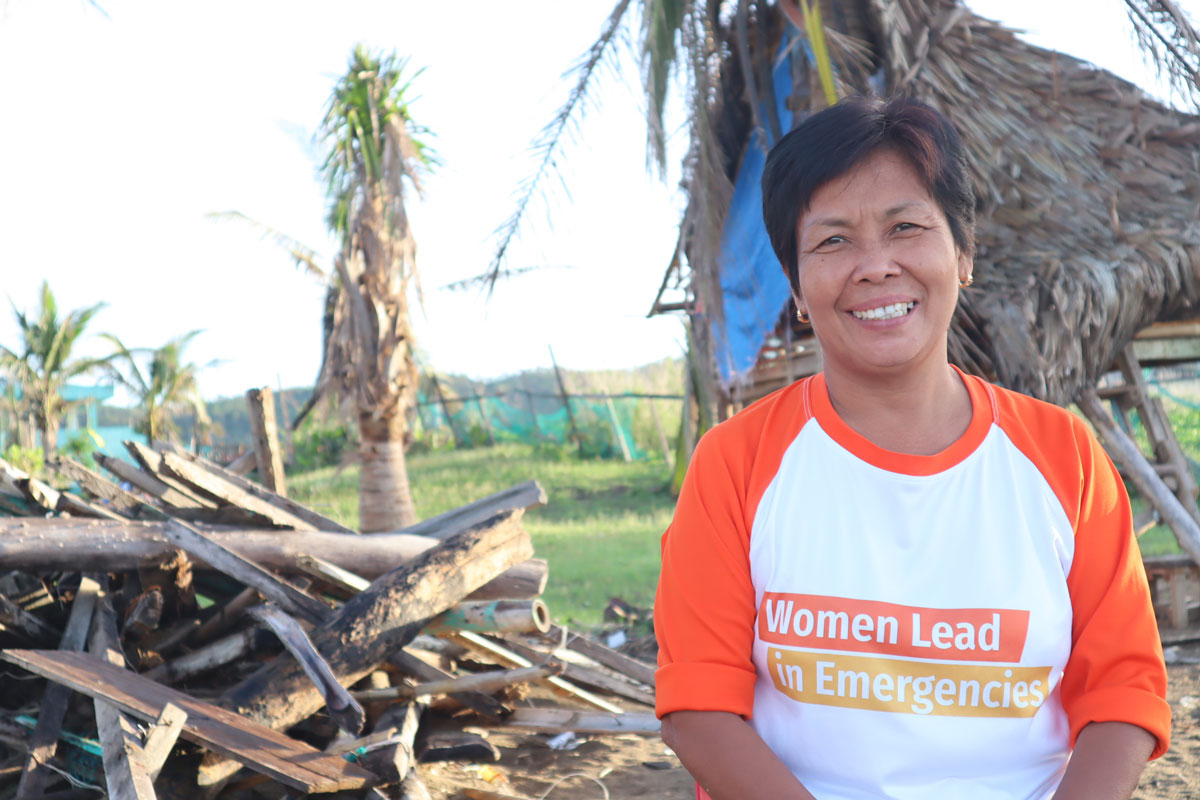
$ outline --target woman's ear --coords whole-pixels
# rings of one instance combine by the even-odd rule
[[[803,300],[802,294],[798,289],[794,289],[792,292],[793,301],[798,312],[807,315],[807,307]]]
[[[962,251],[956,248],[958,267],[957,271],[960,285],[966,283],[971,277],[973,273],[973,257]]]

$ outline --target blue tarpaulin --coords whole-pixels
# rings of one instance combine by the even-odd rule
[[[762,219],[762,199],[761,182],[767,150],[772,142],[763,142],[763,132],[755,131],[749,140],[735,181],[732,199],[722,233],[719,269],[723,301],[723,325],[714,321],[712,330],[718,368],[723,382],[727,384],[745,375],[755,364],[758,352],[773,329],[790,296],[790,290],[786,277],[772,248]],[[790,55],[780,60],[774,71],[774,98],[781,128],[786,132],[791,128],[792,115],[785,102],[792,90]],[[759,120],[767,120],[765,107],[760,106]],[[781,52],[789,45],[786,36],[781,46]]]

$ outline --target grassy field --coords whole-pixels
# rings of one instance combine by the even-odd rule
[[[532,446],[509,444],[494,447],[410,455],[408,465],[418,514],[424,519],[534,477],[546,490],[550,503],[524,517],[538,556],[550,562],[550,577],[544,598],[556,620],[582,626],[598,626],[610,597],[618,597],[641,608],[652,605],[659,564],[659,539],[670,520],[674,500],[665,489],[669,473],[662,460],[627,463],[617,461],[544,460]],[[288,477],[290,496],[356,529],[358,467],[349,467],[339,471],[329,468]]]

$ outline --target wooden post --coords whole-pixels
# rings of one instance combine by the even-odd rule
[[[269,385],[256,389],[248,390],[246,394],[249,410],[250,421],[259,474],[262,482],[273,492],[286,497],[287,493],[283,462],[279,451],[273,395]]]
[[[650,407],[651,414],[659,439],[661,448],[662,448],[665,462],[669,467],[672,463],[672,456],[667,438],[663,428],[661,422],[656,406],[656,400],[652,398],[646,400]]]
[[[1159,510],[1164,522],[1173,530],[1180,545],[1196,562],[1200,564],[1200,525],[1185,508],[1177,496],[1172,493],[1138,448],[1136,443],[1123,432],[1106,412],[1096,390],[1090,388],[1081,391],[1076,400],[1079,407],[1092,423],[1101,442],[1115,462],[1122,466],[1140,493]]]
[[[478,387],[474,387],[476,392],[475,397],[481,416],[481,423],[486,433],[488,439],[489,445],[495,446],[495,440],[493,431],[490,420],[488,416],[484,401],[487,398],[479,393]]]
[[[607,407],[615,436],[623,455],[624,460],[627,464],[632,461],[630,449],[626,441],[621,427],[615,411],[615,407],[610,396],[606,390],[604,399]]]
[[[430,373],[431,379],[441,407],[446,418],[447,423],[455,443],[456,447],[465,442],[459,435],[448,406],[448,404],[437,377],[435,373]]]
[[[522,391],[526,398],[529,410],[532,425],[535,437],[535,441],[540,443],[543,438],[537,418],[533,395],[528,386],[528,380],[523,373],[521,377],[522,387]]]
[[[580,457],[584,455],[583,444],[583,439],[576,425],[562,374],[554,356],[552,347],[549,347],[550,355],[558,386],[568,418],[569,430],[569,437],[576,443]]]

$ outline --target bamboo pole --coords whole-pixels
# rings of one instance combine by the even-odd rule
[[[555,358],[552,347],[549,347],[550,356],[562,400],[567,413],[569,428],[569,438],[576,443],[579,456],[583,458],[583,439],[576,424],[570,402],[570,398],[566,390],[564,378]]]

